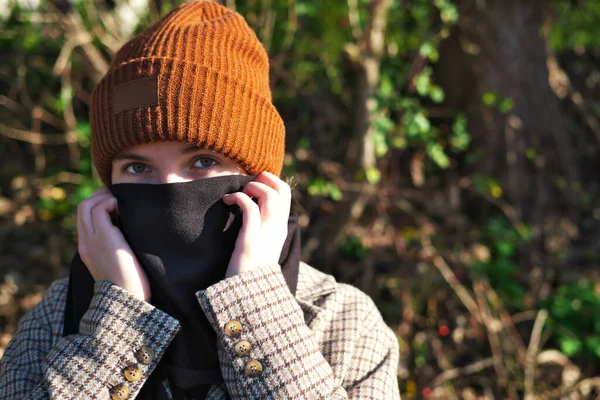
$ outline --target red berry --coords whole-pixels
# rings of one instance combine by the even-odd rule
[[[445,325],[441,325],[439,329],[439,335],[443,337],[445,337],[449,335],[450,331],[450,329]]]
[[[432,392],[431,388],[427,387],[423,389],[422,392],[423,397],[427,398],[428,397],[430,396]]]

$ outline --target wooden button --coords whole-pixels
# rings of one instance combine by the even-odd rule
[[[140,380],[142,376],[142,371],[139,365],[135,364],[129,366],[124,369],[124,375],[127,380],[131,382],[136,382]]]
[[[237,356],[241,357],[245,357],[249,356],[250,351],[252,347],[250,343],[249,342],[245,340],[241,340],[234,345],[234,349]]]
[[[235,320],[230,320],[232,321],[227,322],[224,327],[225,334],[229,337],[235,338],[240,336],[242,332],[242,328],[240,322]]]
[[[137,351],[136,356],[137,360],[142,364],[145,365],[149,365],[150,363],[154,357],[154,352],[150,347],[144,346]]]
[[[110,390],[111,399],[114,400],[124,400],[128,398],[129,396],[129,391],[128,387],[124,384],[121,384],[114,387]]]
[[[256,377],[260,375],[262,373],[263,369],[261,363],[256,360],[250,360],[246,365],[244,370],[246,375],[250,377]]]

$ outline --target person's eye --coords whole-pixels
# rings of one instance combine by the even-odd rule
[[[142,163],[133,163],[128,165],[124,168],[124,172],[126,172],[132,174],[140,174],[146,172],[147,172],[148,166]]]
[[[211,167],[217,164],[217,161],[210,157],[205,156],[201,156],[194,161],[194,167],[203,169]]]

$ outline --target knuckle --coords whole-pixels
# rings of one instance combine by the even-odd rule
[[[109,193],[111,192],[107,189],[109,188],[104,187],[99,189],[92,195],[96,196],[94,195]]]
[[[279,181],[277,184],[277,190],[281,196],[291,196],[291,188],[286,182],[279,180]]]
[[[83,212],[92,204],[91,197],[81,201],[78,205],[78,212]]]
[[[260,193],[264,192],[264,185],[259,182],[253,181],[252,181],[245,187],[249,190],[247,192],[245,189],[244,193],[252,192],[255,193]]]
[[[243,193],[239,192],[235,192],[228,195],[231,197],[229,197],[233,202],[237,204],[243,197]]]
[[[261,191],[263,197],[272,198],[278,195],[276,190],[273,188],[265,184],[261,184],[260,187],[260,193]]]
[[[104,212],[104,210],[101,204],[105,202],[101,202],[101,203],[94,205],[91,210],[91,213],[93,217],[96,217],[100,215]]]

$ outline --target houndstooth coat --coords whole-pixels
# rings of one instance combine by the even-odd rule
[[[213,384],[207,399],[400,399],[396,372],[399,358],[398,342],[393,333],[385,324],[371,299],[354,287],[336,282],[334,278],[301,262],[295,298],[290,292],[278,265],[267,266],[223,280],[196,294],[200,304],[217,335],[219,357],[224,384]],[[63,337],[62,332],[68,280],[62,279],[53,283],[40,303],[22,319],[0,362],[0,399],[78,399],[135,398],[180,327],[177,320],[149,304],[135,298],[126,291],[108,282],[96,282],[91,306],[81,321],[80,334]],[[248,347],[239,345],[243,339]]]

